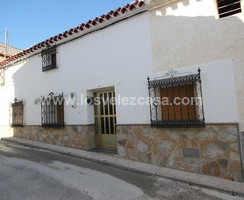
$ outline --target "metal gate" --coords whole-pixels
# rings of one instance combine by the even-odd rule
[[[115,98],[115,94],[113,90],[107,90],[109,91],[95,92],[94,95],[94,112],[95,120],[96,132],[95,139],[96,147],[101,148],[116,148],[117,138],[115,124],[116,126],[116,113]]]

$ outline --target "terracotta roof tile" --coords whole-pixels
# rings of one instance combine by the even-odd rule
[[[123,14],[128,11],[126,7],[124,7],[121,9],[121,13],[123,13]]]
[[[108,20],[112,17],[110,16],[112,15],[108,14],[106,16],[105,14],[105,19]]]
[[[114,11],[112,15],[115,17],[116,17],[120,14],[119,13],[118,11]]]
[[[132,5],[129,6],[129,10],[131,10],[131,11],[137,8],[136,7],[136,6],[132,4]]]
[[[70,29],[68,32],[69,35],[72,35],[73,34],[73,30],[75,29]]]
[[[84,30],[84,26],[82,24],[79,28],[79,30],[83,31]]]
[[[123,7],[127,8],[131,7],[129,6],[134,4],[127,4]]]
[[[75,28],[74,29],[74,33],[78,33],[79,26]]]
[[[90,29],[88,28],[90,28],[90,24],[88,23],[86,23],[84,28]]]
[[[48,46],[54,42],[57,42],[70,36],[86,30],[92,29],[92,27],[97,26],[104,23],[105,22],[124,14],[140,8],[144,6],[145,6],[144,0],[135,0],[137,1],[130,3],[132,4],[126,4],[125,6],[121,7],[118,8],[109,12],[108,13],[89,21],[69,30],[59,34],[46,40],[39,43],[15,55],[8,58],[1,62],[0,63],[0,67],[4,67],[5,65],[9,64],[9,62],[17,59],[32,52],[39,50],[37,49],[42,49]]]
[[[57,38],[59,41],[60,39],[61,41],[63,34],[59,34]]]

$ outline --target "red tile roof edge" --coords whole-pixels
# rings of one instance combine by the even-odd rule
[[[144,0],[137,0],[133,2],[122,7],[120,7],[114,10],[112,10],[106,14],[102,15],[101,16],[82,24],[69,30],[52,37],[33,46],[18,53],[14,55],[9,57],[1,62],[0,63],[0,68],[3,68],[12,61],[14,61],[20,58],[38,50],[53,44],[53,42],[57,42],[67,38],[68,37],[79,33],[79,31],[82,32],[90,29],[96,26],[100,25],[109,20],[116,17],[127,14],[135,10],[145,6],[145,4]]]

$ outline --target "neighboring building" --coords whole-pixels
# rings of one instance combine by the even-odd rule
[[[243,1],[234,1],[230,5],[229,1],[201,0],[159,0],[149,1],[134,2],[49,39],[17,54],[0,63],[2,74],[5,80],[0,89],[0,123],[2,135],[19,137],[52,144],[88,150],[94,148],[117,148],[119,157],[192,172],[221,177],[234,180],[243,180],[242,149],[241,145],[244,129],[244,111],[242,102],[244,101],[243,77],[244,73],[242,53],[244,49],[244,30]],[[116,103],[96,105],[98,99],[107,98],[112,100],[116,97]],[[179,99],[193,99],[192,104],[177,104]],[[170,100],[169,104],[157,104],[163,98]],[[150,106],[143,101],[150,98]],[[173,101],[177,96],[178,101]]]
[[[6,46],[5,44],[1,43],[0,44],[0,62],[4,60],[10,56],[12,56],[20,52],[21,50],[11,46]]]

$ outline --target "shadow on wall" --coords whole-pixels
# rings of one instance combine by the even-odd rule
[[[233,16],[219,20],[212,16],[202,17],[164,16],[165,13],[161,13],[163,16],[152,16],[151,21],[151,33],[152,37],[147,40],[152,40],[153,62],[153,70],[158,71],[162,71],[167,70],[171,67],[180,67],[196,65],[200,65],[203,63],[225,59],[233,59],[236,67],[235,71],[237,75],[244,74],[244,68],[238,67],[244,62],[242,53],[244,37],[244,29],[243,22],[238,17]],[[58,94],[60,91],[60,82],[65,82],[62,79],[62,72],[59,68],[46,73],[42,73],[41,56],[35,56],[35,58],[30,58],[13,76],[15,92],[15,97],[24,100],[24,120],[25,126],[22,128],[14,128],[14,136],[40,141],[40,131],[47,132],[48,134],[57,133],[61,130],[57,129],[40,129],[41,119],[41,111],[40,107],[34,103],[37,98],[51,91]],[[72,85],[76,85],[75,79],[79,78],[79,74],[84,73],[84,70],[89,70],[89,68],[83,68],[72,66],[66,66],[59,63],[63,68],[68,67],[70,68],[69,74],[65,74],[67,83],[70,87],[71,93],[73,90]],[[91,55],[86,55],[81,58],[79,54],[75,54],[71,56],[67,56],[67,63],[72,63],[72,60],[83,59],[83,63],[90,63],[91,67],[97,65],[96,57],[102,53],[94,49]],[[114,45],[113,49],[107,49],[107,57],[103,59],[109,59],[110,51],[115,52],[122,47]],[[59,141],[55,144],[69,146],[73,144],[64,144],[58,136],[60,134],[56,134],[54,139]],[[107,72],[102,71],[103,65],[103,60],[96,69],[101,69],[101,74]],[[133,37],[131,41],[127,41],[127,45],[133,45]],[[190,143],[184,148],[191,148],[192,143]],[[238,89],[239,93],[244,95],[243,90]],[[141,66],[129,66],[132,68],[138,67],[139,71]],[[84,84],[80,77],[80,85]],[[244,85],[243,80],[239,84]],[[226,159],[225,154],[224,157],[219,159]],[[88,131],[88,129],[83,129],[83,131]],[[187,132],[187,128],[182,131]],[[238,180],[238,176],[233,178]],[[158,131],[164,132],[164,129]],[[163,143],[163,139],[159,142]],[[27,120],[30,123],[26,124]],[[187,7],[189,4],[185,4]],[[177,152],[179,149],[175,149]],[[27,127],[32,126],[32,128]]]
[[[244,58],[241,51],[244,47],[244,33],[244,25],[241,20],[234,16],[222,19],[216,19],[213,17],[203,17],[159,16],[153,16],[153,21],[151,26],[152,32],[152,38],[147,39],[152,40],[153,62],[153,71],[166,71],[170,68],[181,68],[187,66],[201,65],[203,63],[227,59],[232,59],[237,67],[244,62]],[[25,105],[29,107],[27,112],[31,116],[25,116],[26,121],[33,121],[40,122],[40,113],[36,113],[36,111],[40,112],[34,102],[43,95],[47,95],[51,91],[55,93],[62,93],[62,89],[60,89],[60,85],[69,85],[70,92],[74,91],[71,86],[78,82],[74,79],[80,79],[82,85],[82,80],[79,76],[80,73],[84,73],[84,70],[89,70],[89,68],[82,68],[75,66],[66,66],[59,63],[63,69],[66,67],[70,68],[69,74],[65,74],[66,79],[64,82],[61,69],[56,69],[49,72],[42,72],[41,56],[39,55],[34,58],[30,58],[13,76],[15,92],[15,98],[24,100]],[[81,58],[85,62],[89,62],[91,66],[98,65],[94,58],[97,54],[101,54],[95,48],[92,55],[86,55]],[[73,59],[79,59],[79,53],[72,56],[67,56],[67,63],[71,63]],[[235,71],[237,75],[244,74],[244,67],[238,67]],[[110,59],[109,55],[109,51],[115,51],[121,47],[115,45],[113,49],[108,50],[106,59]],[[103,64],[101,60],[98,70],[102,68]],[[240,80],[240,85],[244,85],[244,80]],[[133,42],[128,42],[128,45],[133,45]],[[139,71],[141,66],[130,66],[137,67]],[[238,91],[242,94],[244,91]],[[102,71],[98,73],[104,73]]]
[[[244,131],[244,88],[243,90],[244,81],[243,77],[244,71],[244,59],[243,55],[244,49],[244,21],[243,12],[239,14],[218,19],[214,16],[193,16],[196,15],[208,15],[213,12],[217,11],[217,5],[213,5],[210,12],[199,9],[192,9],[191,4],[189,0],[186,0],[179,3],[172,3],[171,5],[164,8],[157,8],[150,12],[151,22],[152,48],[153,72],[167,71],[171,69],[183,68],[189,66],[200,66],[204,69],[204,63],[209,63],[228,59],[233,61],[235,80],[236,98],[237,100],[241,131]],[[198,5],[207,1],[200,0],[198,1],[194,0],[192,4]],[[194,15],[190,17],[179,15],[190,15]],[[189,13],[186,12],[189,8]],[[219,79],[216,76],[216,81]]]
[[[244,28],[243,23],[238,17],[234,16],[222,19],[215,19],[215,17],[193,17],[171,16],[163,16],[166,14],[162,12],[162,16],[153,15],[151,19],[152,38],[147,39],[152,40],[153,62],[153,71],[166,71],[170,68],[178,68],[186,66],[200,65],[203,63],[225,59],[233,59],[236,65],[241,65],[244,61],[242,54],[242,50],[244,45],[244,33]],[[60,63],[61,67],[70,67],[70,74],[66,74],[66,81],[62,80],[60,69],[56,69],[46,73],[42,72],[41,56],[39,55],[34,58],[30,58],[13,76],[15,92],[15,98],[24,100],[26,112],[24,118],[24,122],[35,122],[35,125],[40,124],[41,120],[40,106],[35,105],[35,100],[51,92],[55,92],[60,93],[60,86],[66,82],[70,87],[71,92],[73,83],[78,77],[76,75],[82,73],[79,67],[69,66],[64,66]],[[89,62],[91,66],[98,65],[94,58],[101,53],[94,49],[92,55],[87,55],[82,57],[83,60]],[[81,59],[78,54],[67,56],[67,63],[71,63],[72,60]],[[122,47],[114,45],[114,48],[107,50],[107,59],[109,59],[110,51],[115,51]],[[236,74],[244,74],[244,68],[240,67],[235,70]],[[188,6],[190,1],[183,1],[184,6]],[[239,86],[244,85],[244,80],[240,80]],[[99,69],[102,69],[103,64],[101,60]],[[239,90],[239,93],[244,95],[243,90]],[[133,42],[128,42],[128,45],[133,45]],[[179,9],[173,5],[172,9]],[[86,67],[81,70],[88,69]]]
[[[244,58],[242,55],[244,43],[244,24],[242,20],[235,16],[232,16],[220,19],[215,19],[215,17],[186,17],[164,16],[154,14],[151,24],[152,38],[153,64],[153,70],[158,71],[166,70],[169,68],[181,68],[185,66],[192,66],[204,63],[226,59],[233,59],[236,65],[240,65],[244,62]],[[239,72],[244,72],[240,66]]]

